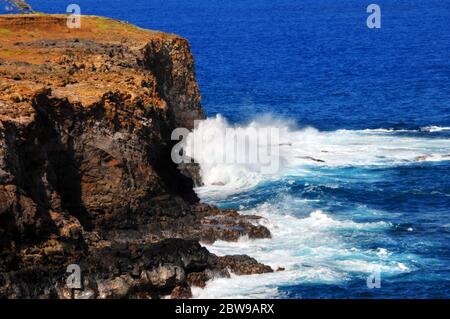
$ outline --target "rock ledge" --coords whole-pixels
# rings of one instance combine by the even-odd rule
[[[246,256],[217,257],[201,246],[198,241],[211,243],[218,239],[235,241],[244,234],[254,239],[269,237],[270,233],[265,227],[257,225],[257,217],[240,215],[234,210],[223,210],[200,203],[193,189],[193,178],[198,180],[198,167],[186,164],[181,172],[170,159],[172,144],[170,134],[175,127],[193,128],[193,120],[204,118],[194,71],[194,61],[187,41],[175,35],[141,29],[119,21],[83,15],[81,29],[67,29],[65,15],[0,15],[0,298],[157,298],[168,295],[177,298],[190,297],[190,285],[204,286],[206,281],[216,276],[228,276],[230,271],[239,274],[262,273],[271,269]],[[66,266],[77,263],[82,269],[82,290],[68,290],[65,284]]]

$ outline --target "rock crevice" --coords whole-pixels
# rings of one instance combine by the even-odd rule
[[[171,160],[170,154],[173,143],[169,137],[175,127],[193,128],[194,120],[204,118],[194,71],[194,61],[187,41],[177,36],[140,29],[125,23],[97,17],[83,17],[81,30],[70,30],[65,27],[65,16],[51,15],[10,15],[0,17],[0,153],[0,298],[157,298],[167,295],[177,298],[190,298],[190,284],[204,286],[206,281],[217,276],[228,276],[230,271],[239,274],[262,273],[271,269],[246,256],[217,257],[199,245],[199,241],[212,242],[219,239],[235,241],[246,235],[252,238],[263,238],[271,236],[266,228],[258,225],[256,216],[242,216],[232,210],[222,210],[200,202],[193,189],[195,179],[198,184],[198,166],[184,165],[181,170]],[[66,266],[73,263],[80,265],[83,275],[83,289],[72,291],[65,286]]]

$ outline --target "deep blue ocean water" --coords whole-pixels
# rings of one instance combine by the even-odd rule
[[[77,0],[83,13],[114,17],[140,26],[179,34],[188,39],[196,60],[196,70],[206,112],[211,119],[219,113],[232,125],[243,125],[265,113],[284,122],[295,121],[295,128],[288,138],[297,153],[309,147],[307,155],[327,159],[324,164],[297,161],[275,176],[261,178],[250,171],[247,178],[255,181],[251,186],[239,184],[240,179],[231,177],[225,191],[207,186],[198,190],[203,199],[222,206],[262,215],[273,234],[273,239],[257,241],[244,240],[236,244],[218,243],[208,248],[217,253],[247,253],[274,267],[285,267],[285,271],[267,275],[219,280],[193,293],[200,297],[354,298],[450,298],[450,162],[447,156],[450,152],[450,2],[435,0],[420,1],[378,0],[382,13],[382,29],[368,29],[366,7],[373,1],[289,0],[219,1],[137,0],[133,1]],[[61,14],[71,1],[29,0],[36,10]],[[369,289],[366,284],[366,276],[380,271],[381,288]],[[239,170],[229,170],[229,175],[247,176]],[[317,131],[305,133],[306,126],[314,127]]]

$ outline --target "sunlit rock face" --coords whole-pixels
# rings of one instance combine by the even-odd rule
[[[193,128],[194,120],[204,118],[194,71],[194,62],[187,40],[174,35],[140,29],[128,24],[98,17],[82,17],[80,30],[67,28],[65,15],[12,15],[0,17],[0,251],[0,297],[93,298],[159,297],[163,295],[186,297],[190,295],[188,278],[190,273],[204,273],[199,277],[209,279],[216,273],[224,276],[224,269],[231,263],[217,263],[217,258],[199,245],[198,240],[212,242],[218,239],[235,240],[244,235],[259,238],[271,236],[266,228],[256,225],[254,216],[246,218],[229,209],[225,211],[200,203],[194,191],[192,177],[198,179],[197,167],[185,165],[181,172],[171,160],[171,131],[177,127]],[[78,263],[84,272],[83,289],[73,292],[64,287],[66,265]],[[269,271],[254,261],[245,260],[244,268]]]

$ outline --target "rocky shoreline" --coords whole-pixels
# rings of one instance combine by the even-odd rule
[[[254,239],[270,237],[270,232],[258,223],[258,216],[243,216],[232,210],[223,210],[200,202],[193,189],[194,182],[199,183],[199,167],[192,165],[176,166],[171,160],[170,154],[173,143],[170,138],[172,130],[178,127],[193,128],[193,121],[204,117],[194,70],[194,61],[187,41],[179,36],[141,29],[128,24],[104,18],[83,16],[81,29],[68,29],[64,15],[33,15],[0,15],[0,298],[159,298],[167,296],[174,298],[191,298],[191,286],[204,287],[207,281],[215,277],[271,272],[271,268],[247,256],[216,256],[200,245],[198,241],[210,243],[219,240],[235,241],[246,235]],[[82,288],[73,290],[66,287],[66,267],[71,264],[78,264],[82,272]]]

